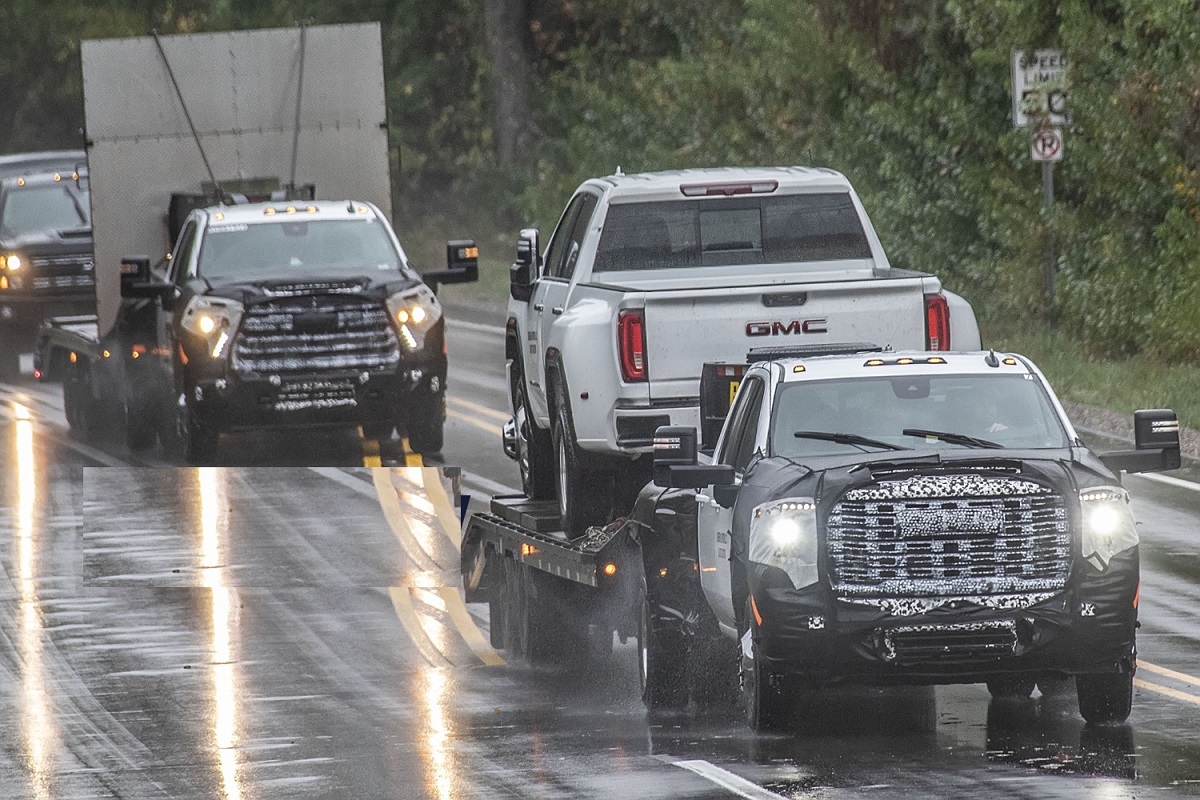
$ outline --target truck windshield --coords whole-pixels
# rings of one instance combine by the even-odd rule
[[[43,186],[27,186],[7,192],[4,196],[3,206],[0,210],[0,238],[11,239],[50,231],[75,230],[91,227],[88,193],[84,190],[76,189],[74,184],[56,183]]]
[[[209,279],[254,279],[269,276],[287,277],[299,274],[321,274],[362,275],[382,271],[400,270],[401,259],[383,226],[376,220],[288,220],[248,224],[218,224],[207,227],[199,257],[199,275]]]
[[[773,455],[800,457],[843,454],[864,449],[853,442],[803,434],[810,432],[853,435],[904,448],[950,448],[979,447],[978,442],[1013,449],[1066,448],[1068,439],[1047,394],[1037,381],[1022,375],[911,375],[786,383],[778,390],[771,437]],[[913,431],[946,434],[942,436],[911,435]]]
[[[608,209],[595,260],[594,272],[756,264],[798,263],[872,258],[869,245],[857,210],[847,192],[810,194],[615,204]]]

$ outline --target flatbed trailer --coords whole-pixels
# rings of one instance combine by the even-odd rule
[[[637,634],[637,601],[643,578],[640,536],[642,525],[633,519],[620,518],[605,526],[589,528],[587,534],[570,539],[561,529],[556,501],[534,501],[522,495],[493,497],[489,512],[473,514],[467,521],[462,544],[462,573],[467,602],[489,602],[492,645],[535,664],[561,664],[611,652],[614,632],[622,642]]]

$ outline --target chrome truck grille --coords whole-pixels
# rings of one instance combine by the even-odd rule
[[[30,284],[33,289],[38,291],[89,289],[95,286],[93,260],[90,255],[66,255],[62,256],[35,256],[30,258],[30,269],[31,273]]]
[[[395,366],[399,360],[398,343],[382,302],[351,294],[307,295],[284,296],[247,307],[232,349],[232,366],[239,374],[258,373],[286,373],[339,370],[360,372]]]
[[[827,523],[827,548],[834,592],[842,599],[949,597],[980,597],[1052,592],[1064,588],[1070,567],[1071,537],[1064,498],[1042,485],[1021,479],[964,474],[960,475],[915,476],[848,491],[833,508]]]

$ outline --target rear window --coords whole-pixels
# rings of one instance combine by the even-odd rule
[[[871,252],[858,213],[846,192],[745,198],[732,198],[617,204],[609,208],[598,247],[594,272],[753,264],[797,263],[871,258]]]

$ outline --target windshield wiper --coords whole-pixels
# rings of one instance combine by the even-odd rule
[[[851,433],[839,433],[816,431],[796,431],[793,435],[797,438],[811,439],[863,447],[874,447],[889,450],[903,450],[910,449],[895,444]]]
[[[909,428],[902,431],[902,435],[917,437],[933,437],[949,443],[969,447],[993,449],[1001,449],[1005,446],[995,442],[959,433],[943,431]]]

